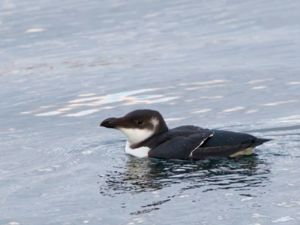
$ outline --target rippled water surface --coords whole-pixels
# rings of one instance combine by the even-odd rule
[[[117,1],[45,0],[38,1],[2,0],[0,6],[0,225],[114,224],[187,224],[258,225],[281,224],[296,225],[300,224],[300,38],[300,2],[295,0],[249,1],[157,1]],[[158,110],[164,115],[170,127],[188,124],[246,132],[274,140],[259,147],[255,155],[237,160],[222,159],[199,162],[132,158],[124,154],[125,138],[116,131],[99,128],[100,121],[111,116],[119,116],[138,108],[150,108]]]

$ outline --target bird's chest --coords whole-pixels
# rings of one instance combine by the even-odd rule
[[[148,147],[141,147],[133,149],[130,146],[129,142],[128,141],[126,142],[125,151],[126,153],[135,157],[142,158],[144,158],[148,157],[148,152],[149,154],[150,148]]]

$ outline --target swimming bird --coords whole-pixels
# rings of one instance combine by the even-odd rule
[[[163,117],[158,111],[148,109],[134,110],[122,117],[116,118],[108,118],[101,122],[100,126],[117,129],[127,136],[127,140],[125,150],[126,153],[136,157],[143,158],[148,157],[166,159],[180,159],[185,160],[190,159],[197,160],[215,157],[236,157],[244,155],[251,155],[255,147],[271,139],[258,138],[249,134],[222,130],[208,129],[190,125],[181,126],[171,129],[169,129]]]

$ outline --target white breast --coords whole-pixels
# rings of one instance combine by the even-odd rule
[[[130,146],[129,142],[127,140],[125,150],[126,153],[139,158],[144,158],[148,157],[148,153],[150,150],[150,148],[148,147],[143,147],[132,149]]]

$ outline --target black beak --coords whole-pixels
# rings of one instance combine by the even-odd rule
[[[100,126],[102,126],[108,128],[116,128],[117,124],[117,118],[108,118],[101,122]]]

